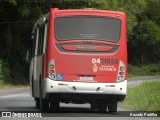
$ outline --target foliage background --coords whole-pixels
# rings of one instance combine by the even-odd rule
[[[94,8],[108,10],[122,11],[126,12],[127,16],[127,22],[128,44],[128,57],[130,68],[133,66],[141,66],[153,64],[160,64],[160,0],[0,0],[0,60],[0,82],[4,82],[8,83],[8,82],[16,84],[17,83],[28,83],[28,68],[29,64],[25,60],[28,42],[30,40],[32,28],[36,20],[48,12],[50,8],[55,6],[55,2],[60,9],[68,9],[77,8],[75,9],[84,8]],[[159,70],[160,72],[159,68],[155,68]]]

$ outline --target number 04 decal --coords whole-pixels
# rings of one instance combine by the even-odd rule
[[[97,59],[93,58],[92,61],[93,64],[98,63],[100,64],[101,63],[100,59]]]
[[[108,59],[104,58],[100,58],[96,59],[97,58],[93,58],[92,61],[93,64],[97,64],[95,63],[100,64],[118,64],[118,59],[112,59],[106,58]]]

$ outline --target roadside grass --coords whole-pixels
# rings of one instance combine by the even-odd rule
[[[2,86],[4,85],[1,86],[0,84],[0,90],[12,89],[17,88],[27,88],[28,87],[29,88],[31,86],[27,85],[17,85],[5,84],[7,85]]]
[[[153,64],[141,66],[134,66],[130,64],[128,66],[128,76],[129,78],[138,77],[147,76],[151,76],[160,75],[160,64]]]
[[[8,89],[17,88],[22,88],[29,87],[29,85],[18,84],[16,85],[11,84],[7,84],[1,81],[0,82],[0,90]]]
[[[141,84],[143,85],[128,88],[127,93],[127,97],[126,95],[125,101],[124,101],[120,103],[119,104],[120,107],[128,108],[130,109],[144,111],[160,111],[160,82],[158,81],[154,82],[146,82]]]

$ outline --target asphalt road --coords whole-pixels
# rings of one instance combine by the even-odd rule
[[[107,113],[109,112],[104,113],[100,113],[96,111],[90,109],[90,104],[78,104],[80,105],[74,104],[60,104],[61,107],[60,112],[56,113],[43,113],[42,116],[48,116],[53,117],[59,119],[59,118],[64,119],[70,117],[76,117],[76,119],[80,119],[81,117],[85,117],[85,119],[91,117],[94,119],[99,119],[99,117],[102,119],[107,117],[108,120],[110,116],[111,117],[120,117],[120,118],[128,116],[129,117],[133,110],[130,110],[118,107],[118,112],[116,113]],[[39,110],[34,107],[35,106],[33,98],[30,95],[30,89],[28,88],[16,88],[18,89],[0,90],[0,111],[22,111],[38,112]],[[158,80],[159,77],[160,79],[160,76],[155,76],[157,77],[148,76],[150,77],[135,78],[129,79],[128,83],[128,87],[135,86],[133,85],[138,85],[143,84],[141,83],[145,81],[149,82],[154,80]],[[131,117],[129,119],[135,118],[134,119],[134,120],[137,119],[137,120],[141,118],[135,117]],[[160,118],[155,117],[151,119],[156,119],[158,120]],[[150,119],[152,118],[147,118]],[[1,117],[0,119],[1,120]]]

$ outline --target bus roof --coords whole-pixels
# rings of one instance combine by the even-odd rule
[[[78,9],[61,9],[55,8],[51,8],[51,10],[53,10],[63,12],[81,12],[79,11],[86,12],[84,11],[89,12],[95,12],[106,13],[110,14],[108,13],[113,14],[125,14],[125,12],[121,11],[117,11],[107,10],[103,10],[94,8],[90,8]]]

